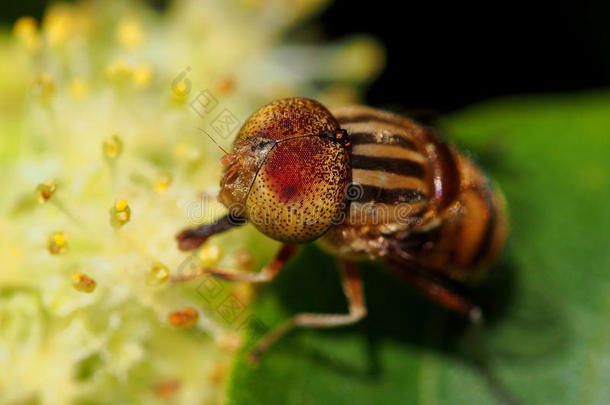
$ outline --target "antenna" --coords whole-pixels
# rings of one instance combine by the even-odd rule
[[[228,154],[228,152],[217,143],[204,129],[200,128],[197,128],[200,130],[209,137],[212,142],[222,151],[226,154]]]

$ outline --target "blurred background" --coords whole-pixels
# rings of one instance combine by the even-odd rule
[[[387,49],[387,66],[381,75],[367,90],[366,99],[370,104],[447,112],[483,100],[498,96],[528,93],[544,93],[591,89],[610,85],[610,3],[602,0],[572,1],[500,1],[492,5],[484,2],[445,4],[434,2],[414,1],[403,3],[382,0],[373,2],[336,1],[294,29],[293,35],[304,37],[316,36],[327,39],[339,39],[355,33],[368,33],[378,39]],[[9,28],[21,15],[30,15],[40,19],[49,0],[26,0],[4,3],[0,17],[3,24]],[[148,0],[161,13],[169,3],[163,0]]]
[[[0,405],[205,404],[452,404],[607,404],[610,397],[610,250],[610,195],[610,2],[599,0],[564,2],[506,1],[475,5],[412,1],[236,0],[110,1],[55,2],[23,0],[4,3],[0,12],[0,172],[4,173],[0,208]],[[178,251],[173,237],[179,229],[212,221],[226,211],[215,199],[222,170],[219,161],[238,128],[253,111],[275,98],[309,96],[330,107],[360,102],[430,120],[489,174],[506,196],[512,230],[504,254],[472,296],[483,308],[487,319],[481,329],[419,297],[374,263],[361,263],[369,312],[361,323],[344,329],[298,331],[286,337],[254,368],[243,355],[266,330],[298,312],[345,312],[346,306],[333,259],[312,245],[290,262],[272,284],[262,287],[220,282],[209,292],[198,281],[171,283],[171,277],[205,266],[258,270],[273,257],[278,244],[247,226],[213,237],[193,255]],[[226,303],[237,303],[240,313],[227,312]]]

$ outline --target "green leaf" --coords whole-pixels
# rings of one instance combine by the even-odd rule
[[[476,106],[453,115],[444,124],[444,133],[473,155],[505,192],[510,212],[511,236],[501,261],[490,270],[490,280],[473,294],[486,311],[486,323],[480,330],[418,296],[385,272],[379,264],[361,263],[369,314],[365,320],[353,327],[321,330],[296,330],[283,339],[263,357],[259,366],[251,366],[241,354],[235,361],[228,388],[228,404],[492,404],[607,404],[610,400],[610,250],[610,94],[591,94],[574,96],[508,99]],[[256,321],[270,327],[298,312],[346,312],[334,259],[310,245],[263,291],[252,309]]]

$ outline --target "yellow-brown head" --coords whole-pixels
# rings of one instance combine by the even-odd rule
[[[253,114],[242,127],[234,144],[232,153],[223,158],[226,170],[221,183],[220,200],[235,214],[247,218],[261,232],[274,239],[286,242],[299,243],[316,239],[339,221],[347,203],[345,191],[351,176],[347,134],[341,130],[336,120],[326,108],[316,101],[303,98],[291,98],[276,101],[265,106]]]

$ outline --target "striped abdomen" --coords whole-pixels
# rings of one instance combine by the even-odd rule
[[[416,231],[403,240],[399,240],[400,249],[407,252],[415,259],[411,261],[421,267],[437,270],[445,273],[454,278],[461,278],[488,264],[497,256],[505,240],[507,228],[504,201],[500,193],[492,191],[488,182],[479,169],[463,156],[456,154],[455,159],[460,175],[460,188],[455,200],[447,209],[439,214],[440,222],[438,226],[429,230]]]
[[[347,130],[351,137],[352,190],[349,216],[344,224],[331,231],[324,243],[334,245],[334,252],[346,256],[363,254],[372,257],[388,257],[424,268],[441,271],[456,277],[469,273],[494,257],[503,243],[506,228],[501,199],[490,191],[484,176],[470,161],[444,142],[431,130],[398,115],[365,107],[347,107],[332,112],[342,128]]]

